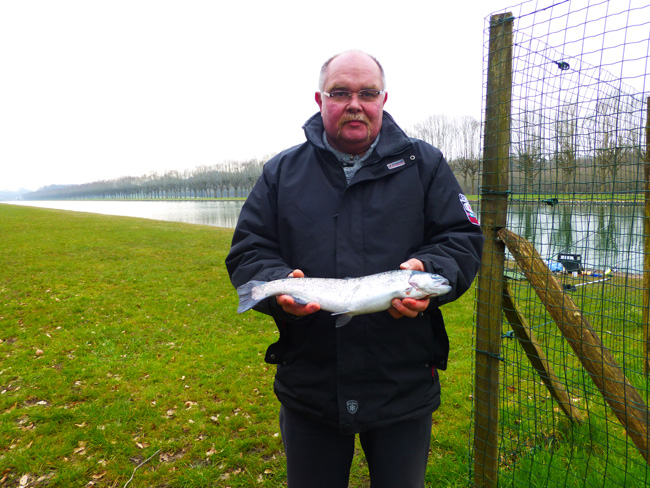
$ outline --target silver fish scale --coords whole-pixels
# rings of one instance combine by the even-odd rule
[[[363,277],[344,279],[316,278],[291,278],[272,281],[255,286],[252,291],[253,298],[258,301],[268,297],[286,294],[290,295],[300,302],[318,302],[322,309],[335,313],[345,313],[349,315],[356,315],[389,309],[392,299],[409,297],[417,299],[446,293],[449,289],[444,278],[439,276],[440,286],[437,294],[429,290],[425,292],[413,287],[409,280],[416,272],[405,270],[398,270]]]

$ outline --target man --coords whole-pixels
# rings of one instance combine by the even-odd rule
[[[290,296],[271,297],[255,308],[273,317],[280,332],[279,341],[267,348],[266,361],[277,365],[274,389],[281,403],[280,424],[286,455],[289,488],[347,488],[356,432],[359,436],[368,462],[373,488],[423,488],[431,434],[431,414],[440,405],[439,369],[446,369],[449,344],[439,305],[457,298],[468,289],[478,269],[483,239],[478,223],[440,151],[425,142],[409,138],[383,109],[386,99],[384,70],[376,59],[360,51],[349,51],[330,58],[323,66],[315,99],[321,110],[303,125],[307,141],[275,156],[264,167],[263,173],[242,209],[226,264],[235,288],[253,279],[266,281],[288,277],[356,277],[401,268],[439,273],[449,280],[452,292],[430,300],[396,299],[388,311],[354,317],[348,325],[336,329],[334,318],[316,303],[299,304]]]

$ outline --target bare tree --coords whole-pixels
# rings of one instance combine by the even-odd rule
[[[453,152],[454,144],[458,129],[456,124],[445,115],[431,115],[425,120],[414,125],[412,129],[406,132],[411,136],[423,140],[439,148],[445,155],[448,159],[452,159],[456,156]]]
[[[575,175],[577,169],[578,131],[577,102],[560,107],[556,124],[556,163],[563,176],[564,191],[567,191],[571,180]]]
[[[480,169],[480,121],[471,117],[465,116],[460,119],[458,123],[458,128],[456,132],[458,145],[457,152],[458,156],[454,161],[454,166],[463,177],[465,181],[469,181],[471,189],[471,193],[475,195],[476,177]]]
[[[544,157],[542,129],[539,118],[534,111],[525,111],[518,117],[513,117],[513,144],[515,157],[514,162],[518,170],[524,174],[524,193],[531,193],[535,182],[540,172],[544,169],[546,161]]]

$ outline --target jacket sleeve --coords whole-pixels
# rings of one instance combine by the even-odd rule
[[[423,244],[412,257],[420,259],[428,272],[440,274],[448,279],[452,287],[451,292],[432,300],[432,304],[439,305],[455,300],[468,290],[479,269],[484,239],[480,226],[450,168],[441,153],[437,149],[422,152],[428,157],[436,159],[438,164],[428,165],[431,172],[423,178],[426,204],[425,209],[425,236]]]
[[[277,218],[277,202],[276,193],[277,187],[273,181],[274,159],[265,164],[264,170],[242,208],[234,233],[231,248],[225,262],[232,283],[236,288],[252,280],[269,281],[287,277],[293,270],[287,264],[283,258],[279,244]],[[276,316],[284,314],[273,296],[256,306],[255,310],[271,315]]]

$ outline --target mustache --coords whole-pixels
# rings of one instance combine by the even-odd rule
[[[364,114],[360,113],[356,113],[354,114],[345,114],[339,121],[339,127],[348,122],[361,122],[368,126],[370,125],[370,121]]]
[[[343,127],[346,122],[360,122],[366,125],[367,133],[366,141],[370,141],[371,135],[371,128],[369,118],[362,113],[353,113],[351,114],[346,114],[339,120],[337,134],[337,138],[340,138],[342,133]]]

